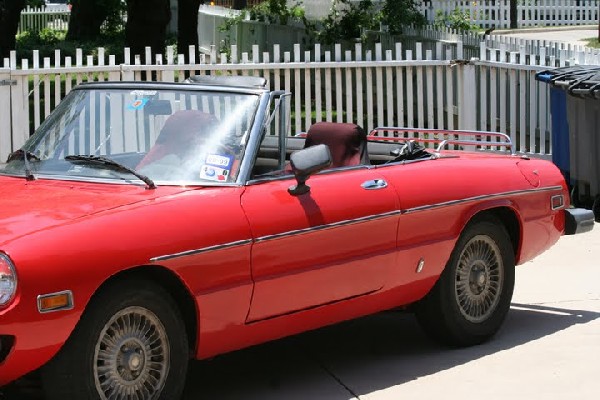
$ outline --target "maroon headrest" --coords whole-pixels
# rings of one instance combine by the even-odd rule
[[[332,157],[332,168],[365,164],[369,164],[367,149],[367,136],[365,131],[359,126],[355,124],[345,123],[319,122],[311,126],[307,133],[305,144],[305,148],[320,144],[325,144],[329,147]]]
[[[165,123],[154,145],[138,165],[137,168],[140,168],[147,164],[158,160],[169,154],[184,155],[196,143],[203,138],[203,136],[210,135],[215,126],[218,121],[214,115],[195,110],[181,110],[170,116]]]

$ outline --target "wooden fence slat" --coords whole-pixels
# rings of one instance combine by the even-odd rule
[[[353,112],[354,104],[354,97],[353,74],[353,69],[347,68],[345,71],[345,91],[344,89],[346,100],[346,123],[355,123]],[[352,53],[349,49],[345,53],[345,61],[349,63],[353,61],[352,58]]]
[[[363,68],[356,68],[356,92],[357,100],[356,98],[357,108],[357,124],[364,128],[364,114],[363,107],[364,109],[363,82]],[[355,61],[359,62],[362,61],[362,43],[355,43]]]
[[[167,50],[165,59],[147,52],[141,57],[135,57],[133,64],[116,65],[116,57],[98,49],[98,57],[84,56],[80,49],[76,50],[75,62],[56,51],[52,60],[45,58],[40,66],[39,52],[34,53],[34,67],[10,70],[22,80],[20,88],[21,108],[11,130],[9,143],[6,135],[0,145],[0,154],[7,154],[6,145],[13,149],[16,143],[23,143],[30,133],[29,126],[38,126],[72,88],[73,82],[100,80],[145,80],[180,81],[191,74],[209,74],[224,70],[233,75],[260,75],[268,78],[273,89],[294,92],[290,104],[294,121],[292,133],[304,132],[315,122],[322,120],[357,123],[370,131],[376,126],[393,125],[453,129],[456,125],[455,115],[460,115],[459,124],[467,121],[473,129],[498,130],[510,134],[520,151],[543,155],[547,153],[551,127],[548,121],[548,88],[534,80],[535,72],[561,59],[586,60],[592,57],[588,50],[547,46],[536,55],[529,54],[528,43],[521,41],[505,41],[500,50],[490,49],[484,44],[477,45],[481,61],[472,61],[468,66],[458,62],[451,66],[449,59],[470,54],[460,42],[455,46],[436,45],[434,50],[418,43],[406,44],[406,57],[399,42],[393,50],[385,50],[379,45],[363,54],[363,46],[357,43],[352,50],[344,50],[338,45],[334,47],[334,58],[329,51],[322,56],[320,45],[302,55],[300,44],[295,46],[293,55],[286,51],[282,61],[280,48],[274,46],[273,53],[261,52],[256,45],[250,54],[241,53],[241,63],[237,63],[237,56],[221,54],[214,62],[201,54],[200,63],[188,64],[182,55],[175,55],[172,48]],[[227,113],[228,106],[213,101],[194,105],[223,116]],[[101,107],[103,102],[98,100],[94,107],[101,120],[114,109]],[[466,68],[472,68],[474,75],[456,86]],[[145,144],[140,145],[123,141],[122,147],[136,152]],[[90,144],[72,143],[75,148],[90,151]],[[91,123],[88,116],[77,121],[83,126]],[[136,119],[125,122],[133,128],[140,122]],[[144,135],[153,135],[152,127],[145,127]],[[99,145],[104,138],[97,136],[94,145]],[[16,60],[7,60],[6,65],[16,65]],[[125,48],[123,57],[132,59]],[[11,98],[17,93],[13,88]]]
[[[406,101],[407,123],[407,127],[415,127],[413,104],[414,93],[413,86],[413,66],[406,66]],[[405,60],[410,61],[413,59],[411,50],[406,50]]]

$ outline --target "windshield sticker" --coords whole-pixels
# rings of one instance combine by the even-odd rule
[[[157,91],[139,90],[133,90],[135,91],[131,91],[130,94],[132,96],[139,96],[144,97],[148,96],[150,97],[156,95]]]
[[[217,155],[213,154],[209,154],[206,158],[206,164],[209,165],[221,167],[225,168],[229,167],[234,157],[228,156]]]
[[[139,110],[143,108],[145,106],[149,99],[148,98],[145,98],[141,99],[137,99],[132,102],[127,108],[130,110]]]
[[[205,163],[202,167],[200,173],[200,178],[203,179],[208,180],[225,182],[228,178],[232,167],[234,158],[230,156],[214,154],[207,155]]]

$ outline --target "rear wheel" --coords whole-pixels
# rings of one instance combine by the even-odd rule
[[[416,305],[416,316],[421,325],[429,335],[446,344],[464,346],[478,344],[488,339],[498,331],[509,309],[514,287],[514,269],[515,261],[513,248],[507,232],[498,220],[491,218],[470,223],[461,235],[446,267],[432,291]]]
[[[61,351],[42,371],[44,389],[49,399],[174,399],[180,397],[184,386],[189,353],[186,332],[180,314],[171,297],[159,286],[151,282],[130,280],[118,283],[105,290],[94,299],[84,314],[79,324]]]

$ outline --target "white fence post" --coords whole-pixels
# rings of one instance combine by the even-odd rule
[[[476,69],[475,65],[468,63],[463,64],[461,63],[455,67],[460,68],[458,72],[458,98],[457,102],[459,118],[458,121],[458,129],[465,130],[476,130],[477,104],[477,96],[474,95],[475,91],[474,85],[476,81]]]
[[[11,78],[10,69],[6,68],[0,68],[0,163],[4,163],[12,150],[11,129],[11,104],[10,100],[11,96],[11,86],[12,82]]]

